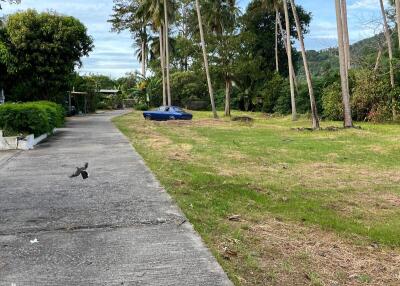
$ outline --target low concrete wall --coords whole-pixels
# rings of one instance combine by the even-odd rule
[[[17,149],[18,147],[18,137],[0,137],[0,150],[10,150]]]
[[[0,129],[0,150],[17,150],[15,149],[24,150],[30,150],[34,148],[34,146],[38,144],[44,140],[48,138],[48,134],[42,134],[41,136],[35,137],[32,134],[27,136],[24,138],[20,138],[16,136],[12,137],[3,137],[3,133]]]

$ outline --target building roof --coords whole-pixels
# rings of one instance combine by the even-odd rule
[[[111,89],[100,89],[99,92],[102,93],[112,94],[116,94],[120,92],[119,90]]]

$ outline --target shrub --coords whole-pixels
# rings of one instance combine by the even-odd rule
[[[147,105],[145,104],[138,104],[134,106],[134,108],[135,110],[146,111],[149,109]]]
[[[353,119],[360,121],[364,121],[368,120],[377,121],[387,118],[388,112],[386,111],[390,105],[391,88],[388,80],[379,78],[375,75],[373,71],[367,70],[360,70],[355,73],[355,78],[354,87],[352,91],[351,103],[352,107]]]
[[[323,116],[328,119],[333,120],[343,120],[343,108],[341,91],[340,84],[336,82],[335,82],[323,89],[322,94]]]
[[[0,128],[12,133],[22,133],[39,135],[52,132],[54,128],[63,126],[64,120],[64,109],[59,105],[45,101],[38,102],[31,102],[16,104],[9,103],[0,106]]]
[[[290,91],[289,86],[287,80],[278,74],[274,74],[270,81],[267,82],[259,92],[259,96],[263,98],[263,104],[262,111],[267,113],[271,113],[275,112],[279,113],[284,114],[290,113],[291,108],[290,95]]]
[[[389,121],[393,119],[393,115],[392,110],[390,107],[391,106],[380,104],[382,105],[375,105],[369,112],[367,116],[367,120],[373,122],[377,123],[381,122],[385,122]]]
[[[99,101],[101,102],[98,102],[96,107],[98,108],[96,109],[105,110],[109,110],[113,108],[110,105],[104,101]]]
[[[181,106],[188,105],[192,99],[199,100],[208,99],[208,93],[207,86],[205,81],[202,77],[197,74],[193,72],[176,72],[171,75],[171,92],[174,105],[179,105]]]

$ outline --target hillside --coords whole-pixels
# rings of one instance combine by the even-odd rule
[[[355,66],[370,66],[374,65],[377,55],[379,47],[384,42],[383,37],[383,33],[375,36],[362,40],[351,45],[352,64]],[[338,48],[330,48],[322,50],[318,51],[312,50],[307,51],[307,55],[311,72],[313,76],[322,76],[329,72],[339,70]],[[302,66],[303,65],[301,57],[299,57],[299,61],[296,65],[300,68],[298,73],[300,77],[304,76],[304,70]]]

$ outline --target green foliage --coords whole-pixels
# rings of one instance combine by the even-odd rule
[[[372,70],[359,70],[355,72],[355,78],[354,87],[352,91],[351,103],[352,105],[353,118],[359,121],[363,121],[370,120],[379,122],[386,113],[383,108],[384,107],[390,106],[390,98],[391,88],[388,79],[377,77]]]
[[[9,104],[0,105],[0,128],[5,130],[6,132],[19,133],[23,133],[39,135],[52,132],[54,128],[63,126],[64,120],[64,110],[61,106],[51,102],[41,101],[39,102],[30,102],[17,104],[7,103]]]
[[[112,109],[112,105],[111,107],[107,102],[103,101],[101,101],[97,103],[96,109],[105,110],[110,110]]]
[[[78,20],[72,17],[60,15],[54,12],[39,13],[34,10],[28,10],[23,12],[18,12],[9,16],[2,31],[3,37],[2,44],[8,52],[5,62],[8,71],[6,89],[10,100],[17,101],[42,100],[42,99],[60,102],[64,99],[65,93],[69,88],[69,83],[75,67],[81,65],[81,57],[86,56],[93,48],[93,41],[87,34],[86,27]],[[2,57],[4,62],[4,54]]]
[[[341,90],[340,83],[336,82],[332,84],[323,89],[322,94],[323,116],[328,119],[333,120],[342,120],[343,118],[343,110]]]
[[[150,108],[145,104],[138,104],[134,106],[134,109],[136,110],[145,111],[146,111]]]
[[[186,105],[189,101],[194,100],[206,99],[208,95],[207,87],[205,81],[202,76],[200,76],[193,72],[176,72],[171,75],[171,93],[173,97],[173,101],[175,105],[179,105],[181,106]]]
[[[275,73],[271,80],[268,81],[263,88],[260,93],[264,100],[262,111],[269,113],[277,112],[283,114],[287,114],[290,109],[290,93],[289,84],[287,80],[278,74]]]

